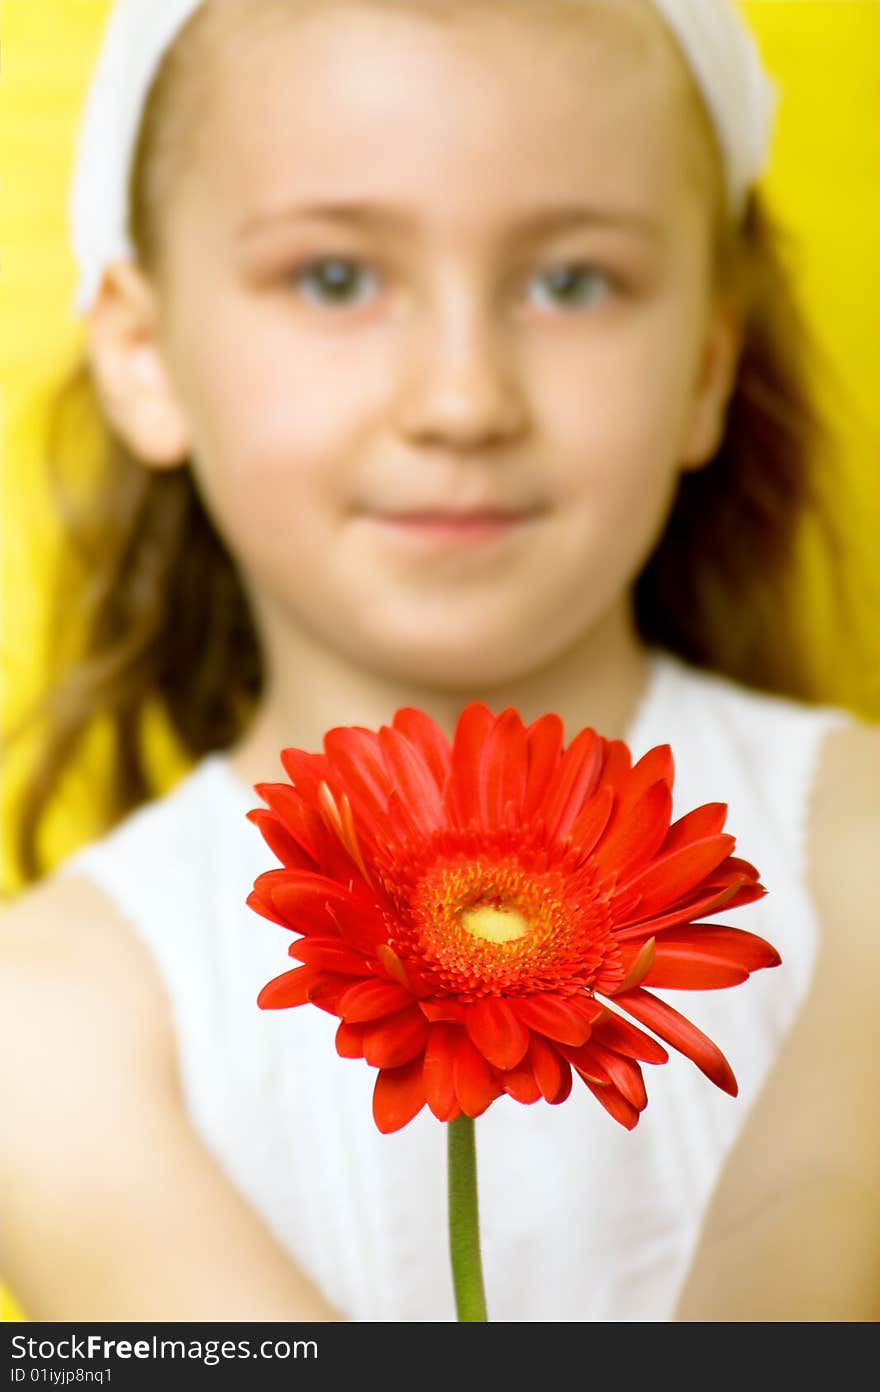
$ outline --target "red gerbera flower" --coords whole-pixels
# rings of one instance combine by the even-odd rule
[[[738,985],[754,970],[781,962],[773,946],[749,932],[695,920],[717,909],[742,905],[765,895],[754,866],[731,855],[736,839],[722,831],[727,810],[723,802],[700,806],[670,825],[674,768],[670,745],[655,746],[634,765],[627,745],[584,728],[564,749],[562,720],[550,713],[526,726],[513,707],[497,715],[476,701],[462,711],[451,745],[435,722],[416,708],[403,708],[378,733],[359,726],[330,729],[321,755],[285,748],[280,757],[292,783],[261,783],[255,789],[269,806],[248,813],[283,866],[259,875],[247,903],[264,916],[300,934],[288,952],[302,964],[267,983],[257,998],[263,1009],[313,1004],[338,1017],[337,1052],[378,1068],[372,1111],[381,1132],[397,1131],[427,1105],[439,1121],[478,1116],[503,1092],[524,1103],[565,1101],[575,1072],[615,1119],[632,1129],[647,1101],[640,1062],[663,1063],[667,1050],[628,1015],[688,1057],[721,1089],[735,1096],[737,1084],[725,1056],[703,1032],[645,987],[708,989]]]

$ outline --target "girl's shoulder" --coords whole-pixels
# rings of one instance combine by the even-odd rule
[[[90,1035],[100,1030],[170,1064],[174,1057],[172,1011],[160,970],[141,933],[131,898],[119,889],[136,865],[141,867],[140,885],[150,882],[173,853],[184,858],[206,828],[206,815],[212,805],[213,760],[185,775],[170,791],[137,807],[108,831],[71,854],[45,879],[13,897],[4,910],[0,954],[9,999],[8,1026],[17,1033],[8,1045],[17,1051],[28,1035],[28,1018],[37,1008],[47,1046],[57,1030],[56,1044],[79,1038],[88,1023]]]
[[[234,801],[231,780],[219,753],[212,753],[194,765],[168,787],[124,814],[116,823],[66,855],[45,878],[15,895],[5,908],[2,939],[5,952],[37,956],[44,951],[65,962],[65,971],[74,971],[76,961],[89,947],[93,967],[102,962],[116,962],[117,967],[144,953],[125,911],[125,896],[118,896],[106,878],[123,880],[136,862],[144,873],[143,882],[164,867],[173,866],[175,858],[185,859],[206,835],[228,801]],[[238,790],[239,799],[247,799],[244,788]]]
[[[806,779],[807,851],[812,874],[827,883],[836,878],[852,885],[865,878],[870,864],[870,850],[880,844],[880,723],[863,719],[845,707],[829,703],[815,703],[751,687],[717,673],[696,668],[669,654],[665,659],[664,713],[679,731],[697,726],[699,716],[724,735],[735,755],[745,761],[758,761],[765,785],[774,779],[783,779],[799,764]],[[860,864],[862,876],[854,874]]]
[[[119,1015],[117,1023],[131,1033],[142,1026],[150,1028],[164,1015],[162,986],[147,953],[111,896],[85,874],[73,873],[61,879],[53,876],[17,895],[4,911],[3,931],[0,935],[0,956],[6,969],[5,976],[15,1000],[15,1014],[22,1014],[30,981],[43,998],[41,1016],[49,1027],[63,999],[76,998],[77,1008]]]
[[[204,895],[221,881],[243,882],[265,867],[261,862],[255,871],[253,862],[265,848],[257,828],[246,817],[247,810],[260,804],[256,794],[237,782],[224,756],[215,751],[193,766],[168,789],[128,813],[106,833],[80,847],[57,867],[54,878],[61,881],[84,875],[95,881],[137,924],[150,915],[183,918],[195,912]]]
[[[859,1320],[876,1318],[880,1215],[876,1199],[876,1176],[880,1163],[880,1053],[874,1043],[876,1007],[880,983],[880,879],[874,871],[880,839],[880,727],[850,716],[828,725],[819,741],[805,837],[805,873],[820,930],[811,988],[731,1154],[714,1197],[677,1318],[703,1320],[724,1307],[732,1318],[755,1318],[754,1310],[764,1308],[772,1319]],[[748,1287],[734,1275],[749,1266]],[[800,710],[791,709],[787,721],[798,721]]]
[[[79,871],[80,862],[95,851],[106,847],[121,855],[129,843],[144,847],[152,840],[165,842],[167,851],[178,845],[181,856],[208,836],[217,822],[223,824],[230,812],[243,811],[248,794],[243,785],[238,786],[223,755],[216,751],[203,757],[164,788],[128,812],[104,833],[86,843],[58,866],[54,874],[60,878]]]
[[[32,1032],[29,1021],[39,1020],[40,1051],[69,1050],[79,1039],[101,1037],[127,1042],[134,1049],[163,1067],[173,1067],[174,1041],[168,998],[154,960],[115,897],[91,877],[72,868],[68,876],[52,876],[16,896],[4,910],[0,949],[0,965],[8,1009],[0,1008],[12,1035],[6,1046],[19,1058]]]
[[[658,650],[656,657],[656,704],[675,725],[684,729],[698,713],[723,725],[737,738],[765,739],[769,736],[794,736],[800,731],[817,730],[820,734],[837,726],[862,724],[854,714],[844,707],[827,702],[816,702],[750,685],[714,669],[699,667],[666,650]]]
[[[809,857],[810,815],[817,802],[841,801],[834,790],[861,748],[869,759],[877,738],[877,730],[840,705],[810,702],[745,684],[718,672],[693,665],[663,650],[657,656],[652,689],[636,722],[634,756],[655,744],[669,743],[674,754],[678,794],[688,804],[719,800],[728,803],[732,820],[756,842],[754,854],[780,851],[796,875],[803,877]]]
[[[804,778],[805,866],[825,925],[847,913],[849,923],[880,923],[880,883],[873,873],[873,860],[880,845],[880,723],[867,721],[841,705],[813,703],[749,687],[717,674],[692,667],[670,657],[667,693],[670,712],[674,706],[679,727],[693,721],[700,709],[727,738],[733,751],[745,762],[755,761],[768,797],[774,795],[773,780],[784,781],[798,765]],[[842,945],[843,928],[833,937]],[[875,934],[877,950],[880,956],[880,934]]]
[[[845,920],[837,937],[838,943],[855,934],[853,966],[863,953],[866,967],[873,961],[877,971],[874,986],[880,985],[880,880],[874,870],[880,839],[880,725],[853,718],[830,730],[823,742],[813,789],[809,844],[811,875],[815,895],[827,920]]]

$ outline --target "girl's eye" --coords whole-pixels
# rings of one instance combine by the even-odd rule
[[[613,278],[607,273],[587,264],[567,264],[555,268],[536,277],[535,283],[549,286],[549,300],[551,307],[576,308],[591,307],[606,297],[614,285]]]
[[[357,262],[343,258],[326,257],[309,263],[295,273],[296,284],[301,288],[312,287],[307,298],[312,298],[323,304],[347,306],[358,302],[362,297],[357,288],[362,287],[369,278],[369,273]]]

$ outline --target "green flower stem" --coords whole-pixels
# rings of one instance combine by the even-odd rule
[[[484,1322],[488,1321],[484,1289],[479,1234],[475,1136],[473,1119],[464,1114],[447,1124],[448,1142],[448,1201],[450,1253],[458,1322]]]

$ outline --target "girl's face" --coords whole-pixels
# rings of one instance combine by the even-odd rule
[[[306,4],[250,31],[218,55],[196,157],[161,214],[168,244],[159,279],[159,349],[205,502],[243,573],[265,633],[299,629],[369,669],[453,690],[513,680],[558,656],[622,601],[662,529],[681,468],[702,462],[715,448],[733,361],[733,341],[711,300],[710,187],[688,117],[683,74],[659,19],[647,3],[336,3]]]

